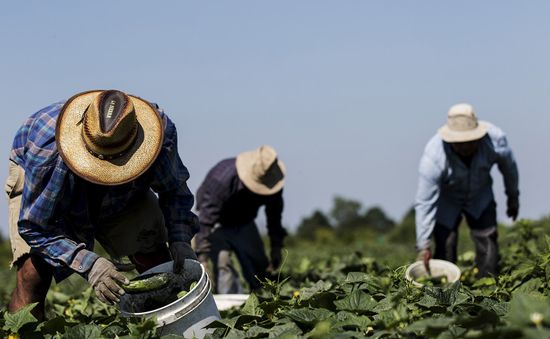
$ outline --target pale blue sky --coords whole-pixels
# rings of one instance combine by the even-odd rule
[[[0,157],[7,162],[0,169],[0,178],[6,178],[8,153],[15,130],[27,116],[48,104],[87,89],[117,88],[159,103],[178,126],[181,157],[191,172],[189,185],[194,192],[210,167],[222,159],[267,143],[277,148],[288,169],[284,223],[292,229],[317,207],[328,211],[336,194],[361,201],[366,206],[379,205],[393,217],[399,220],[413,202],[417,181],[417,164],[425,143],[445,121],[447,109],[458,101],[474,104],[481,119],[491,121],[506,131],[520,167],[521,217],[537,218],[550,213],[549,137],[550,115],[550,3],[545,1],[314,1],[71,1],[13,1],[0,4],[0,95],[2,123],[0,127]],[[495,175],[499,220],[506,221],[500,173]],[[8,208],[0,203],[0,227],[5,233]]]

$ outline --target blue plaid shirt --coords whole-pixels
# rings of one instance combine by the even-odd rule
[[[151,189],[158,194],[160,207],[163,213],[170,243],[176,241],[189,242],[198,229],[197,217],[190,211],[195,200],[186,183],[189,177],[188,171],[180,159],[177,148],[177,132],[174,124],[160,109],[159,112],[164,122],[165,133],[161,152],[149,170],[132,182],[115,186],[99,186],[101,201],[90,204],[88,200],[90,184],[73,173],[62,160],[56,148],[55,136],[56,120],[65,101],[51,105],[38,111],[25,121],[15,136],[10,158],[25,170],[25,179],[18,227],[20,235],[30,246],[32,251],[40,255],[54,268],[56,281],[62,280],[74,271],[85,274],[99,256],[93,252],[94,238],[94,227],[90,216],[107,217],[121,211],[135,198]]]

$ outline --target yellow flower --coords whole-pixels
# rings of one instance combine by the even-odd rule
[[[20,338],[19,334],[15,333],[13,333],[9,335],[8,338],[9,339],[20,339]]]
[[[300,292],[298,291],[294,291],[293,296],[293,298],[299,298],[300,296]]]

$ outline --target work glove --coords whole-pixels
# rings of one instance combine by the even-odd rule
[[[185,259],[192,259],[197,260],[197,257],[189,242],[177,241],[172,243],[171,243],[169,247],[172,258],[174,262],[173,268],[173,272],[178,274],[184,272],[184,267]]]
[[[516,220],[519,212],[519,200],[516,198],[508,198],[507,201],[507,216],[511,218],[514,222]]]
[[[281,263],[282,257],[282,248],[279,246],[275,246],[271,248],[270,259],[271,257],[271,268],[274,270],[278,269]]]
[[[429,265],[429,261],[432,257],[432,253],[430,248],[426,248],[419,251],[417,256],[417,260],[423,262],[427,272],[428,272],[429,275],[431,275],[431,271]]]
[[[129,282],[128,278],[121,273],[117,271],[116,266],[108,260],[102,257],[100,257],[95,261],[88,274],[88,281],[93,288],[98,299],[107,304],[112,304],[119,301],[119,299],[125,292],[121,286],[121,284],[128,284]]]

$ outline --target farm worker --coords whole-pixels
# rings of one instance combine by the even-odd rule
[[[458,227],[464,215],[471,231],[471,237],[474,242],[476,253],[475,262],[479,271],[478,276],[496,275],[498,270],[498,254],[496,208],[492,188],[491,168],[496,163],[503,176],[507,203],[507,216],[515,220],[518,215],[519,206],[518,169],[513,155],[503,131],[489,122],[478,121],[473,107],[468,104],[456,104],[449,109],[447,122],[427,144],[419,165],[419,180],[415,203],[416,221],[416,244],[419,260],[423,260],[427,268],[432,254],[430,247],[430,236],[435,240],[435,251],[433,258],[455,262],[457,258],[457,239]]]
[[[232,264],[232,253],[234,252],[240,264],[243,275],[252,291],[261,287],[259,280],[265,277],[267,273],[277,269],[281,262],[281,253],[284,238],[287,234],[280,221],[283,209],[283,188],[286,169],[283,163],[279,160],[275,148],[264,145],[255,150],[241,153],[236,157],[225,159],[216,164],[208,173],[196,194],[201,229],[195,240],[197,253],[201,262],[206,263],[210,259],[212,264],[217,293],[243,293],[237,272]],[[268,233],[270,241],[270,261],[266,256],[263,243],[255,223],[255,219],[261,206],[265,206]]]
[[[128,281],[112,262],[94,252],[95,237],[113,259],[128,256],[139,272],[173,259],[177,270],[181,270],[185,258],[196,258],[189,242],[198,229],[198,219],[191,211],[194,199],[186,183],[189,175],[178,154],[176,129],[172,121],[157,106],[137,97],[115,90],[96,90],[77,94],[66,101],[55,103],[40,110],[28,118],[16,133],[10,156],[9,176],[6,183],[6,191],[9,201],[10,237],[13,254],[12,265],[17,266],[16,283],[8,309],[13,312],[30,303],[39,302],[34,314],[43,319],[45,297],[53,276],[58,282],[75,272],[88,280],[100,300],[107,303],[115,303],[124,292],[120,286]]]

